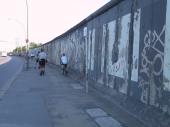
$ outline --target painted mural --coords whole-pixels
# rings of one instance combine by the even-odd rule
[[[69,66],[73,68],[78,71],[83,72],[84,72],[84,68],[83,68],[85,64],[85,41],[83,35],[83,33],[81,33],[77,31],[73,33],[69,35],[68,34],[68,38],[65,38],[63,42],[61,40],[61,55],[64,51],[68,57],[69,62]]]
[[[169,101],[170,89],[170,40],[170,2],[167,0],[166,16],[163,15],[166,2],[160,0],[150,1],[144,0],[146,4],[141,4],[141,0],[134,0],[135,12],[132,13],[132,8],[128,0],[121,2],[115,6],[109,8],[107,11],[95,16],[93,15],[91,19],[86,20],[67,33],[49,43],[42,45],[47,49],[49,60],[50,61],[58,65],[60,64],[60,55],[65,52],[69,60],[69,68],[81,74],[85,77],[85,73],[89,80],[96,82],[96,86],[102,85],[110,90],[112,89],[122,93],[126,96],[127,90],[134,94],[130,94],[144,103],[158,107],[161,109],[164,106],[170,107]],[[132,62],[132,67],[128,66],[129,51],[129,40],[133,40],[133,47]],[[131,30],[131,23],[133,23],[133,32],[134,34],[133,39],[129,39]],[[128,69],[132,72],[130,77],[127,75],[129,74]],[[166,21],[164,23],[164,17],[166,17]],[[133,87],[129,90],[128,90],[129,86]],[[127,82],[129,78],[131,81]],[[123,6],[127,4],[127,7]],[[132,17],[133,13],[134,17]]]
[[[119,26],[120,32],[120,36],[118,40],[118,48],[117,52],[118,54],[118,58],[115,62],[113,56],[113,52],[114,52],[116,46],[114,45],[115,41],[115,37],[114,35],[116,26],[116,22],[114,21],[108,24],[109,34],[108,47],[109,51],[108,60],[108,69],[107,67],[109,74],[125,79],[123,78],[127,78],[127,69],[128,71],[127,64],[127,55],[129,35],[130,16],[130,14],[124,16],[120,19],[119,20],[121,23],[120,28]]]
[[[88,35],[88,69],[92,71],[94,70],[94,56],[95,50],[94,52],[95,48],[95,29],[91,30],[89,30]]]
[[[141,62],[142,64],[140,72],[143,75],[139,78],[141,79],[139,85],[140,83],[140,88],[141,86],[143,91],[142,93],[141,100],[147,104],[148,96],[152,98],[150,99],[154,99],[154,100],[150,100],[151,102],[149,103],[153,104],[155,103],[155,98],[156,94],[161,96],[161,90],[162,90],[160,86],[162,83],[162,79],[161,81],[160,76],[163,71],[164,53],[162,50],[162,48],[163,50],[165,45],[163,40],[161,39],[162,37],[165,33],[165,26],[163,26],[162,30],[159,34],[156,30],[150,31],[152,30],[148,30],[144,38],[144,46],[141,55]],[[150,56],[151,52],[155,54],[152,57]],[[156,86],[156,83],[160,85]],[[150,96],[147,94],[150,93]],[[152,90],[152,94],[151,92],[150,90]]]
[[[139,48],[140,32],[140,21],[141,13],[141,9],[138,9],[134,14],[134,24],[133,28],[134,34],[133,51],[133,58],[132,71],[131,80],[137,82],[138,82],[138,76],[139,60]]]
[[[120,92],[125,93],[127,92],[127,84],[126,82],[128,78],[128,67],[127,63],[128,53],[128,48],[129,34],[130,18],[130,14],[126,14],[128,15],[123,16],[117,20],[117,21],[119,25],[118,30],[120,34],[117,40],[115,40],[116,30],[117,27],[115,26],[117,25],[116,21],[111,21],[113,22],[108,23],[108,58],[107,67],[107,71],[109,75],[113,75],[124,79],[125,83],[119,88]],[[105,31],[104,29],[103,31]]]

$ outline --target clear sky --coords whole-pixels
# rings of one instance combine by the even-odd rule
[[[63,33],[81,21],[92,13],[94,12],[105,4],[109,2],[111,0],[28,0],[29,8],[29,42],[43,43],[47,42],[51,40],[59,35]],[[26,0],[0,0],[0,51],[3,47],[3,49],[8,48],[13,48],[17,45],[18,46],[25,45],[26,31]]]

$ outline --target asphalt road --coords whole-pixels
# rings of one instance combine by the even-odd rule
[[[8,56],[6,57],[0,57],[0,90],[5,85],[15,76],[16,76],[17,73],[19,69],[21,69],[22,64],[23,66],[23,61],[22,59],[17,57],[12,57]]]

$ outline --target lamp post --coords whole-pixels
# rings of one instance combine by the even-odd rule
[[[9,21],[14,21],[19,24],[22,28],[24,32],[24,35],[26,33],[24,24],[20,21],[14,18],[8,18]]]
[[[24,24],[20,21],[14,18],[8,18],[9,21],[14,21],[18,24],[19,24],[23,31],[24,35],[24,39],[25,39],[26,33]],[[20,46],[22,47],[22,45]],[[22,50],[22,48],[20,49]]]
[[[26,45],[27,49],[26,47],[27,51],[25,52],[27,52],[26,59],[27,62],[26,65],[27,70],[29,67],[29,38],[28,33],[29,35],[29,31],[28,27],[29,29],[28,24],[28,17],[29,19],[28,12],[28,0],[26,0],[26,4],[27,14],[27,28],[26,41],[27,47]]]

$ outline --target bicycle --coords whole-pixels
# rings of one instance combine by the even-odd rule
[[[40,76],[46,75],[45,74],[45,65],[46,61],[44,59],[40,59],[39,64]]]
[[[68,73],[67,68],[67,64],[62,64],[62,73],[63,75],[67,75]]]

